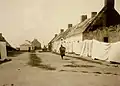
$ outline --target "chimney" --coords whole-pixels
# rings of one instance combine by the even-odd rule
[[[2,33],[0,33],[0,37],[2,37]]]
[[[97,12],[91,12],[91,18],[95,17],[97,14]]]
[[[87,19],[87,15],[82,15],[81,18],[81,22],[85,21]]]
[[[55,37],[57,37],[57,34],[55,34]]]
[[[113,0],[105,0],[105,6],[107,6],[109,8],[114,8],[115,1]]]
[[[72,27],[72,24],[68,24],[68,28]]]
[[[63,33],[64,31],[64,29],[60,29],[60,33]]]

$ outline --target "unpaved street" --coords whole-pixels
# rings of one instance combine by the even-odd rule
[[[65,57],[64,60],[61,60],[60,56],[55,54],[49,53],[51,52],[47,52],[41,53],[37,52],[35,53],[23,53],[16,57],[11,57],[12,59],[12,61],[1,64],[0,65],[0,86],[13,86],[11,85],[18,86],[120,86],[120,66],[118,65],[114,65],[106,63],[107,64],[93,63],[90,61],[85,61],[78,59],[70,57]]]

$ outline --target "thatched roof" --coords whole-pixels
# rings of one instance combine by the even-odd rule
[[[11,46],[6,40],[3,36],[0,36],[0,41],[6,42],[6,45],[11,47]]]
[[[14,50],[16,49],[12,47],[1,34],[0,36],[0,41],[6,42],[7,49],[10,50]]]
[[[86,20],[73,26],[73,27],[68,28],[65,32],[58,34],[58,36],[53,38],[50,42],[52,42],[60,40],[62,37],[64,39],[71,36],[76,35],[83,32],[86,28],[91,22],[94,18],[95,17],[87,19]]]
[[[52,41],[56,41],[62,39],[60,38],[65,38],[79,34],[83,32],[99,29],[99,27],[104,27],[115,26],[120,24],[120,16],[118,12],[116,11],[114,7],[109,6],[105,5],[101,11],[95,16],[91,18],[87,19],[84,21],[80,23],[79,23],[76,25],[72,27],[67,29],[64,33],[60,33],[57,37],[53,38]]]
[[[75,26],[69,28],[64,32],[59,34],[55,39],[55,41],[60,40],[62,37],[64,40],[69,33]]]
[[[93,30],[91,31],[95,30],[100,27],[104,27],[115,26],[119,24],[120,24],[120,16],[118,12],[113,8],[109,8],[106,6],[103,7],[103,8],[98,14],[95,18],[89,25],[85,31],[89,31]]]
[[[58,35],[54,37],[53,38],[48,44],[49,44],[55,41],[55,40]]]
[[[89,18],[84,21],[80,23],[79,23],[73,27],[71,31],[66,35],[66,38],[69,37],[79,34],[85,31],[85,30],[88,26],[93,20],[95,17],[91,18]]]
[[[109,8],[106,6],[103,7],[103,8],[95,17],[87,19],[84,21],[76,25],[74,25],[76,26],[72,28],[72,29],[66,37],[68,37],[76,35],[81,33],[85,31],[95,30],[99,28],[100,27],[106,27],[118,25],[120,24],[120,16],[118,12],[113,8]]]
[[[58,36],[55,37],[53,41],[56,41],[60,39],[60,37],[61,39],[64,33],[63,31],[63,33],[59,33]]]

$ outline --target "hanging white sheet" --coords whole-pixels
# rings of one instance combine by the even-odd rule
[[[91,51],[92,53],[91,49],[92,51],[92,40],[85,40],[81,43],[80,47],[81,45],[81,49],[80,52],[81,50],[80,56],[83,57],[91,56]]]
[[[111,46],[109,53],[109,56],[108,61],[116,62],[120,63],[120,42],[116,42],[118,43],[112,43]]]
[[[7,53],[6,46],[6,42],[0,42],[0,52],[2,60],[3,58],[7,58]]]
[[[92,51],[92,59],[96,59],[94,58],[101,60],[107,60],[108,58],[108,53],[110,49],[110,44],[108,43],[100,42],[96,40],[93,40]]]

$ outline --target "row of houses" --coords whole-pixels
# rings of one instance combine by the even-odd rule
[[[49,45],[49,50],[55,52],[59,52],[59,48],[61,44],[65,46],[66,46],[67,50],[65,51],[68,53],[73,53],[80,54],[78,53],[79,51],[79,47],[80,49],[79,45],[82,41],[87,40],[92,40],[94,39],[99,41],[100,42],[114,43],[120,41],[120,17],[119,13],[115,10],[114,6],[115,4],[115,0],[105,0],[104,7],[102,9],[99,13],[95,12],[91,12],[91,18],[87,18],[87,15],[82,15],[81,18],[81,22],[80,22],[77,24],[73,26],[72,24],[68,24],[68,27],[66,31],[63,30],[65,29],[61,29],[59,34],[55,34],[55,37],[49,42],[48,47]]]

